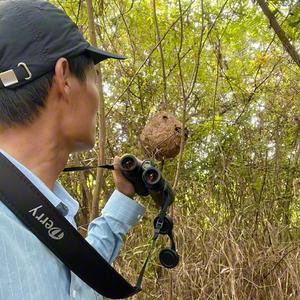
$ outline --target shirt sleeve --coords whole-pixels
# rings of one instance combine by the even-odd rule
[[[144,215],[145,209],[142,205],[118,191],[116,189],[102,210],[101,215],[90,223],[88,227],[88,234],[86,239],[98,252],[105,260],[111,264],[117,256],[123,244],[123,239],[126,234],[133,226],[139,222]],[[73,299],[84,299],[88,300],[101,299],[103,298],[90,288],[74,274],[71,271],[71,284],[70,288],[71,300],[73,294]]]
[[[115,190],[111,197],[103,209],[101,216],[93,220],[88,227],[88,234],[86,239],[110,264],[115,259],[123,243],[123,238],[128,231],[141,219],[144,213],[144,207],[140,204],[116,190]]]

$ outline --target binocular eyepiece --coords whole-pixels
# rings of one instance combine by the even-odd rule
[[[141,196],[145,196],[150,195],[158,206],[163,207],[165,203],[166,199],[168,199],[170,205],[174,200],[174,193],[170,185],[163,177],[161,173],[154,165],[150,160],[146,160],[140,163],[135,156],[127,154],[123,156],[120,160],[120,168],[123,175],[134,185],[136,193]]]

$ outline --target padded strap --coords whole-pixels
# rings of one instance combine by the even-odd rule
[[[141,289],[130,285],[78,232],[58,211],[46,197],[32,184],[30,180],[11,163],[4,155],[0,153],[0,199],[29,229],[39,240],[43,243],[72,271],[92,288],[105,297],[113,299],[122,299],[138,293]]]

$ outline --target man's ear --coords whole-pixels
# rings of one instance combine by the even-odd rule
[[[55,71],[52,85],[55,86],[56,90],[61,96],[66,97],[70,94],[71,86],[71,74],[68,61],[66,58],[59,58],[55,66]]]

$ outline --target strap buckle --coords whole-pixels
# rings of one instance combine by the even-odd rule
[[[26,71],[28,75],[25,79],[24,77],[25,80],[30,80],[32,78],[32,74],[29,69],[27,65],[23,62],[20,62],[18,65],[18,67],[22,66]]]
[[[8,87],[15,84],[19,83],[19,79],[17,79],[21,76],[19,74],[17,78],[17,72],[18,73],[16,69],[10,69],[10,70],[0,73],[0,79],[3,84],[4,87]],[[18,67],[22,67],[26,72],[28,76],[23,79],[21,80],[29,80],[32,78],[32,74],[28,67],[24,62],[20,62],[18,65]]]
[[[7,87],[15,84],[19,82],[13,69],[0,73],[0,79],[5,87]]]

